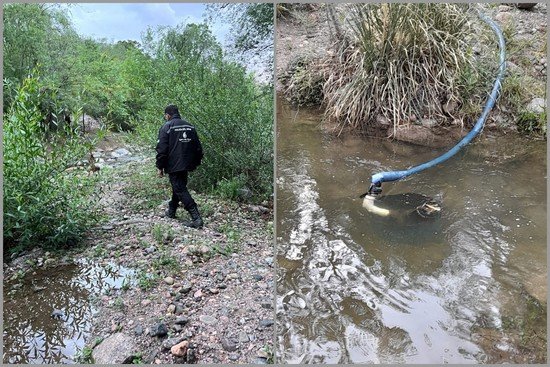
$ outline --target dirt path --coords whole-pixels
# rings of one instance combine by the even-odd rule
[[[200,230],[184,227],[180,221],[188,215],[178,210],[178,220],[164,217],[165,201],[169,196],[169,180],[157,178],[152,153],[117,144],[115,139],[98,151],[98,158],[102,158],[101,181],[104,193],[100,203],[104,220],[88,230],[84,245],[61,254],[51,254],[38,250],[14,260],[7,268],[4,263],[4,276],[9,277],[28,268],[28,258],[44,257],[48,267],[72,259],[91,259],[98,264],[116,264],[132,270],[133,274],[120,288],[97,296],[93,302],[98,312],[81,358],[81,362],[110,363],[128,362],[157,364],[178,363],[267,363],[272,361],[274,288],[273,280],[273,213],[269,208],[220,200],[216,197],[193,193],[205,221],[205,227]]]

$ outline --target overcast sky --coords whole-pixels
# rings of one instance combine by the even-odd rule
[[[109,41],[132,40],[141,41],[141,34],[149,25],[154,29],[159,25],[165,25],[174,26],[184,21],[190,23],[201,23],[205,15],[206,5],[193,3],[134,3],[76,3],[69,6],[70,17],[77,32],[82,35],[97,38],[104,38]],[[217,22],[211,26],[211,30],[220,42],[224,46],[230,25]]]

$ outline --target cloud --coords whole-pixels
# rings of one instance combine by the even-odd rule
[[[69,6],[70,16],[76,31],[83,36],[98,38],[104,38],[110,41],[131,40],[141,41],[141,33],[149,27],[155,28],[162,25],[175,26],[183,22],[188,23],[202,23],[205,4],[187,4],[179,3],[175,4],[163,3],[116,4],[110,3],[78,3]],[[226,32],[224,27],[215,25],[214,35],[223,43]]]

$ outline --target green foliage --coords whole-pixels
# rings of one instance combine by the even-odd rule
[[[137,276],[138,285],[143,291],[147,291],[155,286],[157,281],[158,281],[158,277],[154,274],[150,274],[144,271],[141,271]]]
[[[232,200],[238,200],[242,196],[242,192],[246,189],[246,179],[242,176],[238,176],[230,179],[223,179],[218,182],[215,192],[218,195],[222,198]]]
[[[152,233],[153,237],[158,244],[161,245],[170,241],[174,238],[174,233],[173,229],[169,226],[162,224],[156,224],[153,226]]]
[[[79,363],[84,364],[94,364],[94,361],[92,356],[93,350],[93,348],[86,346],[81,350],[81,351],[77,352],[75,360]]]
[[[136,127],[136,136],[148,139],[144,142],[153,148],[161,124],[159,120],[166,104],[171,103],[177,104],[183,117],[196,126],[205,152],[203,163],[190,177],[190,187],[204,191],[213,191],[221,180],[237,177],[243,177],[246,187],[253,192],[252,200],[265,200],[272,193],[273,161],[273,86],[258,84],[250,74],[239,64],[225,60],[221,52],[221,48],[205,25],[190,24],[181,29],[165,28],[155,32],[150,29],[146,36],[144,48],[158,57],[158,67],[154,70],[157,87],[152,91],[151,100],[160,102],[153,102],[145,107],[142,117],[143,122]],[[178,76],[174,82],[173,74]]]
[[[224,234],[225,234],[227,238],[227,242],[232,245],[238,244],[240,242],[242,234],[241,233],[239,229],[233,226],[230,222],[227,222],[220,226],[219,231]]]
[[[138,355],[133,356],[131,365],[132,364],[143,364],[143,357],[141,353],[136,354]]]
[[[220,254],[224,256],[230,256],[231,254],[239,252],[239,248],[233,244],[224,244],[223,245],[219,244],[215,244],[211,246],[212,252]]]
[[[67,125],[49,140],[45,139],[43,119],[39,106],[42,100],[41,85],[37,77],[31,76],[25,79],[14,95],[15,99],[4,116],[3,136],[4,160],[3,172],[4,184],[4,248],[14,251],[39,244],[47,246],[57,246],[78,242],[88,223],[95,217],[95,179],[64,172],[70,165],[85,156],[91,146],[82,140],[72,126]]]
[[[525,111],[520,114],[517,124],[518,131],[523,134],[528,135],[532,134],[541,136],[546,138],[547,130],[547,116],[546,112],[539,114]]]
[[[114,44],[80,37],[71,26],[65,9],[53,4],[4,4],[3,8],[4,34],[4,232],[5,248],[16,249],[40,244],[57,245],[77,241],[93,216],[95,176],[88,177],[64,170],[76,161],[84,158],[93,142],[86,144],[79,138],[76,130],[78,124],[64,123],[65,120],[77,121],[84,114],[94,117],[110,129],[133,131],[128,136],[132,143],[148,146],[153,156],[158,131],[162,124],[162,111],[167,104],[174,103],[180,106],[182,116],[197,127],[205,152],[203,164],[190,177],[190,187],[202,191],[215,191],[221,181],[238,181],[244,190],[253,194],[247,200],[260,201],[268,199],[273,191],[273,86],[260,83],[239,63],[230,61],[206,24],[182,24],[175,27],[162,27],[145,33],[141,44],[133,41],[121,41]],[[170,186],[166,180],[151,181],[156,169],[151,164],[151,172],[135,172],[125,190],[136,198],[134,210],[153,209],[165,198]],[[268,37],[270,24],[265,16],[272,4],[261,7],[251,6],[239,8],[257,21],[256,36]],[[44,76],[40,83],[25,78],[36,68]],[[97,247],[96,256],[103,256],[105,249]]]
[[[169,273],[176,274],[180,271],[181,267],[177,259],[170,253],[168,251],[162,250],[159,257],[155,259],[152,263],[152,268],[155,270],[165,270]]]

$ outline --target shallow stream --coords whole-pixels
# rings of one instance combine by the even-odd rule
[[[381,171],[403,169],[432,159],[445,151],[384,140],[352,136],[334,137],[319,130],[320,115],[306,110],[295,111],[279,100],[277,121],[276,224],[278,262],[277,305],[279,351],[281,363],[459,363],[546,362],[546,276],[547,272],[546,221],[546,143],[522,141],[517,137],[492,137],[486,132],[462,152],[443,164],[400,182],[383,184],[383,194],[388,200],[379,202],[398,214],[408,210],[409,204],[398,199],[409,193],[430,196],[441,203],[441,215],[434,219],[406,216],[380,217],[365,210],[359,197],[369,187],[371,175]]]

